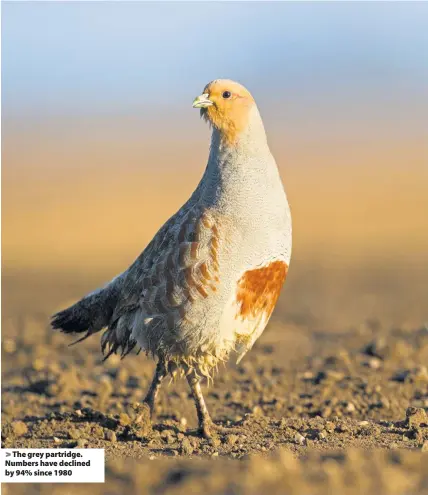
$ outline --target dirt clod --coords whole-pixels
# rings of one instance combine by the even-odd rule
[[[194,450],[188,438],[184,438],[181,443],[181,450],[184,455],[190,455],[192,454]]]
[[[423,408],[409,407],[406,411],[406,423],[409,428],[417,428],[422,425],[428,425],[428,418],[426,413]]]
[[[2,438],[7,439],[13,440],[13,438],[17,438],[27,434],[28,432],[28,427],[24,422],[20,421],[14,421],[11,423],[7,423],[3,426],[2,431]]]
[[[117,440],[116,433],[110,430],[107,430],[105,433],[105,439],[113,443],[117,442]]]
[[[121,413],[119,416],[119,422],[121,426],[127,426],[131,424],[131,419],[127,413]]]

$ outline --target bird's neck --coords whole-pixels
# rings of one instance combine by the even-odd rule
[[[257,160],[263,161],[263,157],[270,156],[270,152],[263,123],[260,115],[256,106],[254,105],[249,114],[248,123],[246,127],[237,135],[233,142],[230,142],[222,132],[214,127],[212,132],[210,152],[207,169],[215,175],[221,175],[233,173],[238,173],[240,168],[246,164],[248,168],[253,164],[259,167]],[[235,166],[239,169],[234,170]]]
[[[248,115],[248,122],[245,128],[234,137],[233,142],[230,142],[229,135],[225,135],[222,131],[214,127],[211,138],[210,155],[210,160],[213,158],[222,161],[222,159],[229,160],[233,155],[246,154],[256,154],[265,152],[269,152],[266,135],[263,123],[257,107],[254,105]]]
[[[263,124],[256,106],[251,114],[247,128],[238,135],[236,141],[232,144],[228,143],[217,129],[213,129],[209,159],[201,185],[200,191],[206,198],[210,198],[214,201],[220,197],[233,197],[237,200],[242,197],[244,202],[249,196],[259,194],[260,190],[280,183],[279,173],[274,159],[270,153]]]

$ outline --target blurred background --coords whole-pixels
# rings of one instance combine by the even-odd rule
[[[2,218],[3,322],[37,313],[43,321],[53,311],[123,271],[144,248],[158,228],[187,199],[203,173],[208,153],[209,130],[190,105],[209,80],[225,77],[241,81],[256,97],[290,202],[294,220],[294,248],[290,274],[274,318],[303,330],[340,330],[361,325],[421,325],[428,320],[428,32],[426,28],[428,4],[407,2],[292,3],[72,2],[2,2]]]

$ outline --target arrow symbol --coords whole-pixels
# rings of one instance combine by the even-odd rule
[[[7,452],[6,453],[6,457],[10,457],[11,455],[11,453]]]

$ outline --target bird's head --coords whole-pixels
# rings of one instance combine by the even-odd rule
[[[219,79],[213,81],[206,85],[201,95],[195,98],[193,105],[194,108],[200,108],[201,116],[211,124],[214,128],[218,130],[222,138],[229,144],[235,143],[238,137],[249,125],[251,111],[255,106],[255,102],[251,94],[245,87],[238,83],[227,79]]]

